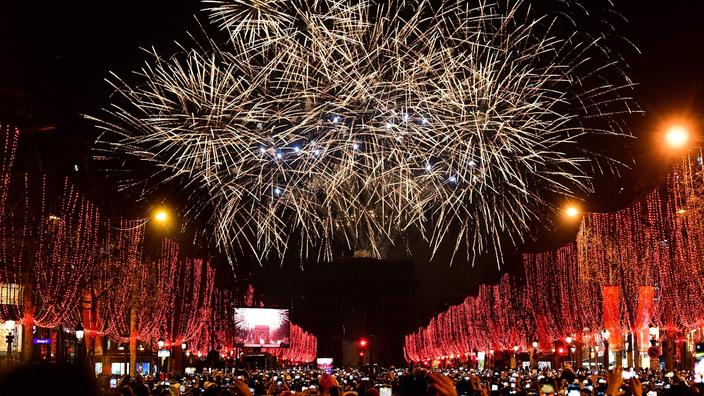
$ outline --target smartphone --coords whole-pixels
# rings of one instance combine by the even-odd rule
[[[491,387],[491,391],[498,391],[498,384],[492,384]]]
[[[647,394],[647,396],[658,396],[657,391],[648,391]]]
[[[111,379],[110,380],[110,387],[111,389],[115,389],[117,386],[117,379],[113,378]]]
[[[511,384],[510,382],[511,388],[515,388],[515,382],[511,382]]]
[[[571,389],[573,390],[569,390],[567,396],[580,396],[580,394],[581,394],[579,389]]]
[[[379,396],[392,396],[392,388],[389,386],[381,386],[379,389]]]

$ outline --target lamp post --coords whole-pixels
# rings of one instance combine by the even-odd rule
[[[571,353],[571,359],[573,368],[578,366],[575,362],[574,360],[576,356],[576,346],[574,345],[572,345],[569,349]]]
[[[7,331],[6,339],[7,345],[7,367],[9,368],[13,359],[12,356],[12,345],[14,341],[14,332],[16,324],[14,320],[10,319],[5,321],[5,328]]]
[[[539,344],[537,341],[533,341],[532,344],[532,348],[530,351],[530,365],[531,369],[537,368],[537,364],[535,364],[535,360],[534,356],[537,352],[537,351]]]
[[[163,372],[164,370],[164,358],[163,354],[161,354],[161,350],[162,350],[165,344],[165,343],[164,339],[160,337],[157,342],[158,349],[158,353],[162,355],[161,356],[160,360],[161,359],[160,371]]]
[[[649,333],[651,346],[653,346],[657,345],[659,333],[659,329],[653,324],[651,323],[649,326]]]
[[[75,330],[75,334],[77,341],[77,351],[76,362],[80,365],[84,364],[83,349],[83,340],[85,333],[84,329],[81,322],[78,323]]]
[[[187,344],[184,340],[181,344],[182,362],[182,367],[179,367],[179,371],[181,368],[185,372],[186,363],[188,355],[187,350],[188,345]]]
[[[602,333],[604,346],[603,368],[604,370],[608,370],[610,361],[609,356],[609,344],[608,340],[610,333],[608,329],[604,329]]]

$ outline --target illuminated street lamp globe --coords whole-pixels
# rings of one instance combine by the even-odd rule
[[[79,322],[75,330],[75,334],[77,339],[80,341],[84,338],[84,329],[81,323]]]
[[[13,331],[15,327],[16,323],[14,320],[10,319],[5,321],[5,329],[8,331]]]
[[[170,216],[169,211],[164,208],[158,208],[153,212],[152,216],[155,222],[161,225],[167,225],[170,220]]]
[[[685,126],[680,124],[675,124],[668,128],[665,134],[665,140],[668,146],[673,149],[681,149],[687,146],[689,142],[690,138],[690,133],[689,129]]]
[[[564,215],[569,219],[575,219],[580,216],[582,212],[580,208],[577,205],[573,204],[568,204],[564,209]]]

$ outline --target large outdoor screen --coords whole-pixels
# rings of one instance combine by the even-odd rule
[[[289,309],[259,308],[236,308],[234,320],[238,333],[237,345],[243,347],[288,348],[290,344],[289,333]]]

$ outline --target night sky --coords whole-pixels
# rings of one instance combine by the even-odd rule
[[[194,0],[158,0],[42,1],[7,0],[0,2],[0,88],[24,92],[29,99],[33,128],[45,132],[34,132],[29,145],[38,152],[46,169],[58,172],[76,173],[75,177],[112,210],[126,215],[143,210],[112,194],[112,187],[91,162],[91,146],[98,133],[79,115],[94,114],[107,103],[110,91],[104,79],[112,71],[123,77],[139,67],[148,58],[140,48],[153,46],[163,53],[169,53],[174,40],[188,42],[186,30],[198,30],[194,15],[199,13],[200,3]],[[622,1],[614,0],[616,7],[629,21],[618,25],[618,32],[633,42],[640,50],[624,54],[632,68],[630,75],[638,85],[634,94],[645,113],[631,117],[629,123],[636,138],[615,148],[618,156],[631,167],[618,178],[610,176],[597,180],[597,193],[587,199],[587,210],[612,211],[625,206],[649,190],[662,179],[671,158],[654,149],[653,136],[661,124],[675,114],[686,114],[701,120],[704,110],[704,26],[701,19],[704,3],[700,0],[632,0]],[[430,264],[420,257],[415,259],[417,281],[415,318],[423,320],[449,302],[458,302],[480,282],[490,282],[499,278],[492,262],[482,262],[474,269],[463,263],[451,267],[441,258]],[[567,227],[551,232],[537,229],[533,241],[523,250],[541,250],[559,246],[574,236],[575,227]],[[276,277],[276,268],[266,270],[267,278]],[[264,288],[282,289],[277,282],[268,285],[264,282]],[[295,273],[297,263],[280,271]],[[82,165],[79,173],[71,170],[77,161]],[[250,269],[244,271],[254,277],[257,271]],[[512,269],[510,259],[506,270]]]

